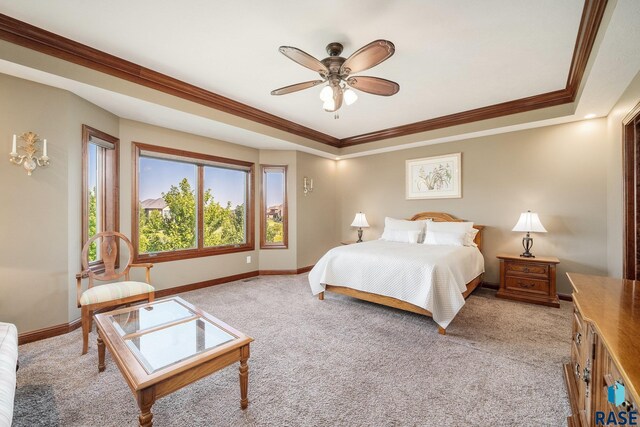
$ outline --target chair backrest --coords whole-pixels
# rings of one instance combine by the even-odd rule
[[[83,274],[87,275],[89,279],[88,288],[93,287],[93,280],[104,281],[112,281],[124,276],[127,281],[129,278],[129,272],[133,259],[133,248],[132,244],[126,236],[118,232],[110,231],[98,233],[88,240],[82,250],[82,262]],[[98,273],[92,271],[89,267],[88,251],[93,242],[101,238],[99,252],[104,265],[104,272]],[[129,257],[126,265],[117,272],[116,267],[118,257],[118,238],[127,245],[129,253]]]

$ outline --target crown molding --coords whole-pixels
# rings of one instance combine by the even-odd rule
[[[113,76],[218,110],[239,117],[334,147],[341,148],[480,121],[573,102],[576,98],[601,24],[608,0],[585,0],[584,6],[565,88],[550,92],[430,119],[340,139],[233,100],[131,62],[5,15],[0,14],[0,39]]]
[[[119,78],[138,84],[227,113],[335,147],[339,146],[339,139],[217,94],[123,59],[8,16],[0,13],[0,39]]]

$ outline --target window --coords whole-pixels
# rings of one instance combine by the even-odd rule
[[[252,196],[253,192],[253,163],[137,143],[134,143],[134,211],[132,220],[133,230],[133,242],[136,260],[152,260],[156,262],[243,251],[254,249]]]
[[[288,247],[288,221],[286,187],[286,178],[287,166],[262,166],[262,191],[261,214],[261,249],[284,249]]]
[[[118,139],[88,126],[83,124],[82,151],[83,155],[82,172],[83,179],[82,184],[82,246],[97,233],[105,231],[118,231],[119,211],[118,206],[119,194],[118,169],[119,143]],[[94,241],[89,249],[88,257],[91,268],[99,269],[102,265],[98,242]]]

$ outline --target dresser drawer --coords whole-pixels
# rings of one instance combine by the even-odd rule
[[[513,262],[506,262],[506,275],[522,276],[533,277],[538,277],[544,279],[548,278],[549,274],[549,266],[544,264],[525,263]]]
[[[505,281],[506,289],[510,291],[524,292],[527,293],[547,295],[549,292],[549,282],[545,280],[530,279],[523,277],[511,277],[507,276]]]

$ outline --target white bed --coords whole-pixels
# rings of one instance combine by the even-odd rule
[[[479,248],[472,246],[447,246],[374,240],[366,242],[333,248],[324,255],[309,273],[309,281],[313,294],[323,298],[325,290],[332,291],[383,304],[431,316],[440,327],[441,334],[465,303],[465,299],[480,282],[484,269],[484,260]],[[419,218],[423,218],[428,213],[423,213]]]

